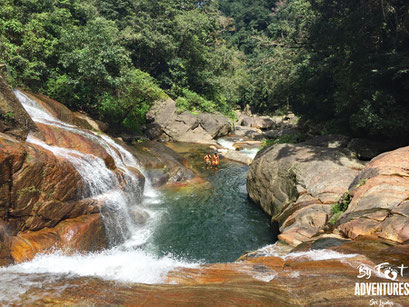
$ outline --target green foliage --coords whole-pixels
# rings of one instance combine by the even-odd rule
[[[214,113],[216,110],[216,105],[214,102],[207,100],[196,93],[186,89],[182,89],[182,94],[176,101],[176,105],[179,111],[185,111],[183,110],[189,111],[194,113],[197,112],[207,112]]]
[[[402,141],[409,141],[409,127],[404,123],[409,114],[409,30],[409,3],[389,0],[355,1],[317,1],[309,0],[259,1],[238,0],[221,2],[220,6],[224,13],[233,18],[231,30],[225,35],[229,42],[245,52],[247,59],[246,66],[250,84],[242,95],[243,99],[242,103],[248,103],[258,112],[273,112],[278,109],[290,109],[302,117],[322,126],[325,131],[349,134],[362,137],[393,138]],[[253,8],[257,16],[252,15]]]
[[[102,98],[99,110],[101,117],[109,122],[114,123],[119,127],[123,127],[132,130],[138,130],[141,124],[145,123],[145,115],[154,101],[164,99],[168,97],[159,87],[154,79],[148,74],[137,69],[128,72],[126,76],[123,77],[119,86],[116,92],[116,96],[106,95]]]
[[[4,114],[4,118],[6,122],[13,123],[15,120],[15,113],[11,112],[8,112]]]
[[[348,190],[341,198],[338,202],[337,204],[333,205],[333,207],[331,209],[332,216],[329,222],[331,225],[335,224],[338,219],[342,213],[343,213],[347,210],[349,205],[351,201],[351,196]]]
[[[287,144],[285,143],[293,144],[305,141],[306,137],[307,136],[303,133],[299,132],[300,133],[288,134],[272,139],[268,139],[263,141],[262,148],[270,147],[270,146],[278,144]]]
[[[366,184],[367,179],[365,178],[363,178],[359,183],[357,186],[357,188],[358,188]]]
[[[154,97],[163,97],[162,88],[175,99],[179,96],[189,101],[187,108],[220,111],[228,114],[240,99],[242,90],[246,85],[246,75],[243,63],[245,59],[235,47],[228,47],[222,36],[221,16],[214,1],[198,4],[194,1],[93,0],[88,2],[77,0],[18,1],[4,0],[0,9],[0,61],[7,63],[17,84],[48,95],[75,109],[80,109],[109,121],[119,128],[138,129]],[[148,74],[141,75],[142,71]]]
[[[75,109],[82,109],[94,116],[100,116],[117,126],[135,129],[143,122],[143,117],[152,100],[150,94],[144,95],[138,89],[163,89],[183,110],[218,112],[231,115],[234,107],[250,104],[256,112],[273,113],[279,110],[292,111],[323,128],[324,133],[340,132],[362,137],[394,138],[409,141],[409,126],[405,124],[409,114],[409,5],[406,1],[376,0],[367,1],[263,0],[184,1],[180,0],[93,0],[89,1],[71,0],[23,1],[3,0],[0,7],[0,63],[7,63],[15,84],[49,95]],[[136,76],[134,71],[145,72],[152,77]],[[140,84],[141,79],[156,85]]]

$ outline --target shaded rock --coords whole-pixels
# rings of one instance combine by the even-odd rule
[[[265,131],[260,135],[254,138],[258,140],[263,139],[274,139],[279,138],[285,136],[293,136],[294,140],[298,141],[297,139],[302,133],[302,131],[297,128],[282,128],[278,129]]]
[[[160,125],[156,123],[149,123],[151,124],[147,124],[144,128],[144,132],[146,137],[151,140],[163,138],[163,136],[162,138],[163,133],[162,129]],[[168,139],[165,139],[165,141],[168,141]]]
[[[41,137],[37,127],[23,107],[14,94],[10,87],[0,75],[0,132],[6,133],[15,136],[21,140],[25,140],[29,132],[36,134],[36,136]]]
[[[347,210],[341,217],[338,222],[338,230],[348,237],[355,238],[361,235],[370,236],[387,239],[392,241],[403,242],[409,239],[409,229],[407,226],[409,223],[409,171],[407,166],[409,165],[409,147],[404,147],[397,150],[383,154],[373,159],[359,175],[350,186],[350,190],[353,196],[352,200]]]
[[[10,254],[10,250],[9,248],[10,244],[10,240],[7,234],[5,226],[0,222],[0,267],[9,265],[13,263],[13,260]]]
[[[253,139],[257,139],[257,137],[262,135],[263,132],[260,129],[256,128],[247,127],[241,126],[236,126],[234,132],[232,133],[236,136],[241,137],[245,137]]]
[[[231,124],[228,118],[224,116],[219,114],[201,113],[199,116],[200,124],[213,138],[220,137],[227,135],[231,130]]]
[[[279,223],[281,232],[279,239],[283,240],[290,244],[296,245],[310,238],[319,232],[325,225],[329,219],[332,204],[336,203],[345,192],[359,172],[358,169],[363,169],[363,164],[357,160],[350,157],[339,150],[313,146],[301,145],[282,144],[275,145],[260,152],[252,164],[247,179],[247,190],[251,199],[260,204],[266,213],[272,216],[272,220]]]
[[[347,148],[357,155],[357,157],[362,160],[370,160],[375,157],[384,152],[398,148],[392,144],[387,143],[383,142],[378,142],[365,139],[353,138],[348,144]]]
[[[170,99],[155,102],[147,114],[146,117],[149,123],[145,128],[145,135],[149,137],[154,137],[162,141],[167,141],[171,140],[181,142],[189,142],[194,143],[215,145],[217,144],[213,139],[212,134],[207,131],[202,127],[201,122],[198,117],[189,112],[185,111],[179,114],[176,108],[176,103]],[[213,119],[218,123],[216,127],[211,123],[207,115],[203,115],[203,125],[213,133],[223,133],[223,126],[219,117]],[[159,130],[160,127],[161,133]]]
[[[313,137],[301,143],[307,145],[324,147],[331,148],[337,148],[339,149],[346,148],[350,140],[350,138],[346,136],[340,135],[325,135],[323,136],[319,136]]]
[[[33,259],[37,253],[42,253],[56,249],[62,250],[65,254],[72,254],[76,252],[97,251],[107,248],[108,244],[104,225],[99,214],[83,216],[74,219],[68,219],[63,221],[53,228],[46,228],[35,232],[21,233],[11,239],[10,253],[16,263],[19,263]]]
[[[242,115],[239,119],[238,123],[240,124],[238,125],[249,127],[261,129],[268,129],[273,127],[274,123],[272,119],[268,117],[264,116],[252,116]]]

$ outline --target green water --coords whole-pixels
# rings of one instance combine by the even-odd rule
[[[162,200],[155,210],[163,211],[160,220],[148,245],[148,249],[152,250],[159,255],[171,254],[192,261],[201,261],[209,263],[234,261],[247,251],[251,251],[275,242],[273,231],[270,225],[270,218],[256,205],[248,198],[245,185],[248,167],[235,163],[222,160],[218,170],[206,170],[203,164],[202,158],[205,152],[205,148],[189,147],[181,153],[187,158],[193,167],[209,182],[198,187],[179,190],[163,191]]]

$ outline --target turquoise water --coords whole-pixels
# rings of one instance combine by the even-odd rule
[[[191,261],[200,261],[208,263],[234,261],[247,251],[252,251],[276,241],[270,223],[270,218],[255,204],[248,198],[245,185],[248,170],[248,166],[222,160],[219,170],[205,170],[204,166],[196,167],[209,183],[192,189],[183,189],[179,191],[167,191],[163,192],[161,203],[156,205],[156,210],[162,211],[160,219],[146,248],[161,256],[169,254]],[[190,153],[193,157],[197,155],[201,158],[203,153]]]

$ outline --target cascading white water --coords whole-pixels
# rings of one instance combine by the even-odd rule
[[[217,143],[227,149],[235,151],[236,149],[233,145],[236,141],[232,141],[234,140],[227,138],[219,138],[218,140],[217,138]],[[239,151],[244,154],[245,154],[251,158],[252,159],[254,159],[260,149],[261,148],[244,148]],[[242,141],[242,139],[238,139],[237,141]],[[219,151],[223,152],[223,148]]]
[[[58,127],[83,136],[104,147],[114,160],[117,167],[122,171],[122,175],[127,183],[124,189],[120,189],[120,185],[115,173],[107,168],[103,160],[93,155],[89,155],[83,154],[77,151],[55,146],[50,146],[39,140],[30,136],[27,139],[28,142],[38,145],[69,161],[74,166],[81,176],[88,189],[87,193],[83,193],[84,198],[91,197],[102,201],[104,205],[101,211],[111,245],[116,245],[129,239],[132,235],[136,233],[136,224],[132,221],[130,210],[131,204],[135,205],[141,202],[141,184],[134,174],[128,169],[121,156],[115,151],[124,152],[127,150],[120,146],[113,148],[106,141],[108,137],[103,138],[71,125],[66,124],[54,117],[43,108],[35,101],[31,99],[20,91],[15,90],[15,94],[34,121]],[[141,168],[135,163],[134,168]]]
[[[56,156],[62,157],[71,163],[81,176],[86,186],[86,191],[82,191],[84,198],[93,198],[103,201],[104,205],[101,213],[113,248],[100,253],[68,256],[58,252],[45,255],[38,255],[33,261],[4,268],[0,268],[0,275],[7,275],[9,279],[15,278],[19,280],[23,292],[33,284],[29,279],[25,284],[26,277],[14,274],[67,274],[77,276],[91,276],[120,281],[148,283],[161,283],[163,277],[168,271],[180,266],[189,267],[197,266],[174,258],[170,255],[160,258],[146,251],[141,247],[149,238],[157,222],[158,213],[146,207],[160,201],[160,196],[154,189],[146,176],[145,187],[143,192],[138,178],[130,169],[136,169],[144,175],[143,170],[134,156],[122,146],[106,135],[98,135],[63,122],[54,117],[35,101],[31,99],[22,92],[15,90],[15,94],[35,122],[58,127],[85,137],[102,146],[114,160],[116,167],[120,170],[126,185],[121,187],[117,174],[107,168],[103,160],[93,155],[85,154],[75,150],[48,145],[42,141],[32,136],[27,137],[27,142],[34,144],[52,152]],[[147,221],[141,224],[135,216],[149,217]]]

